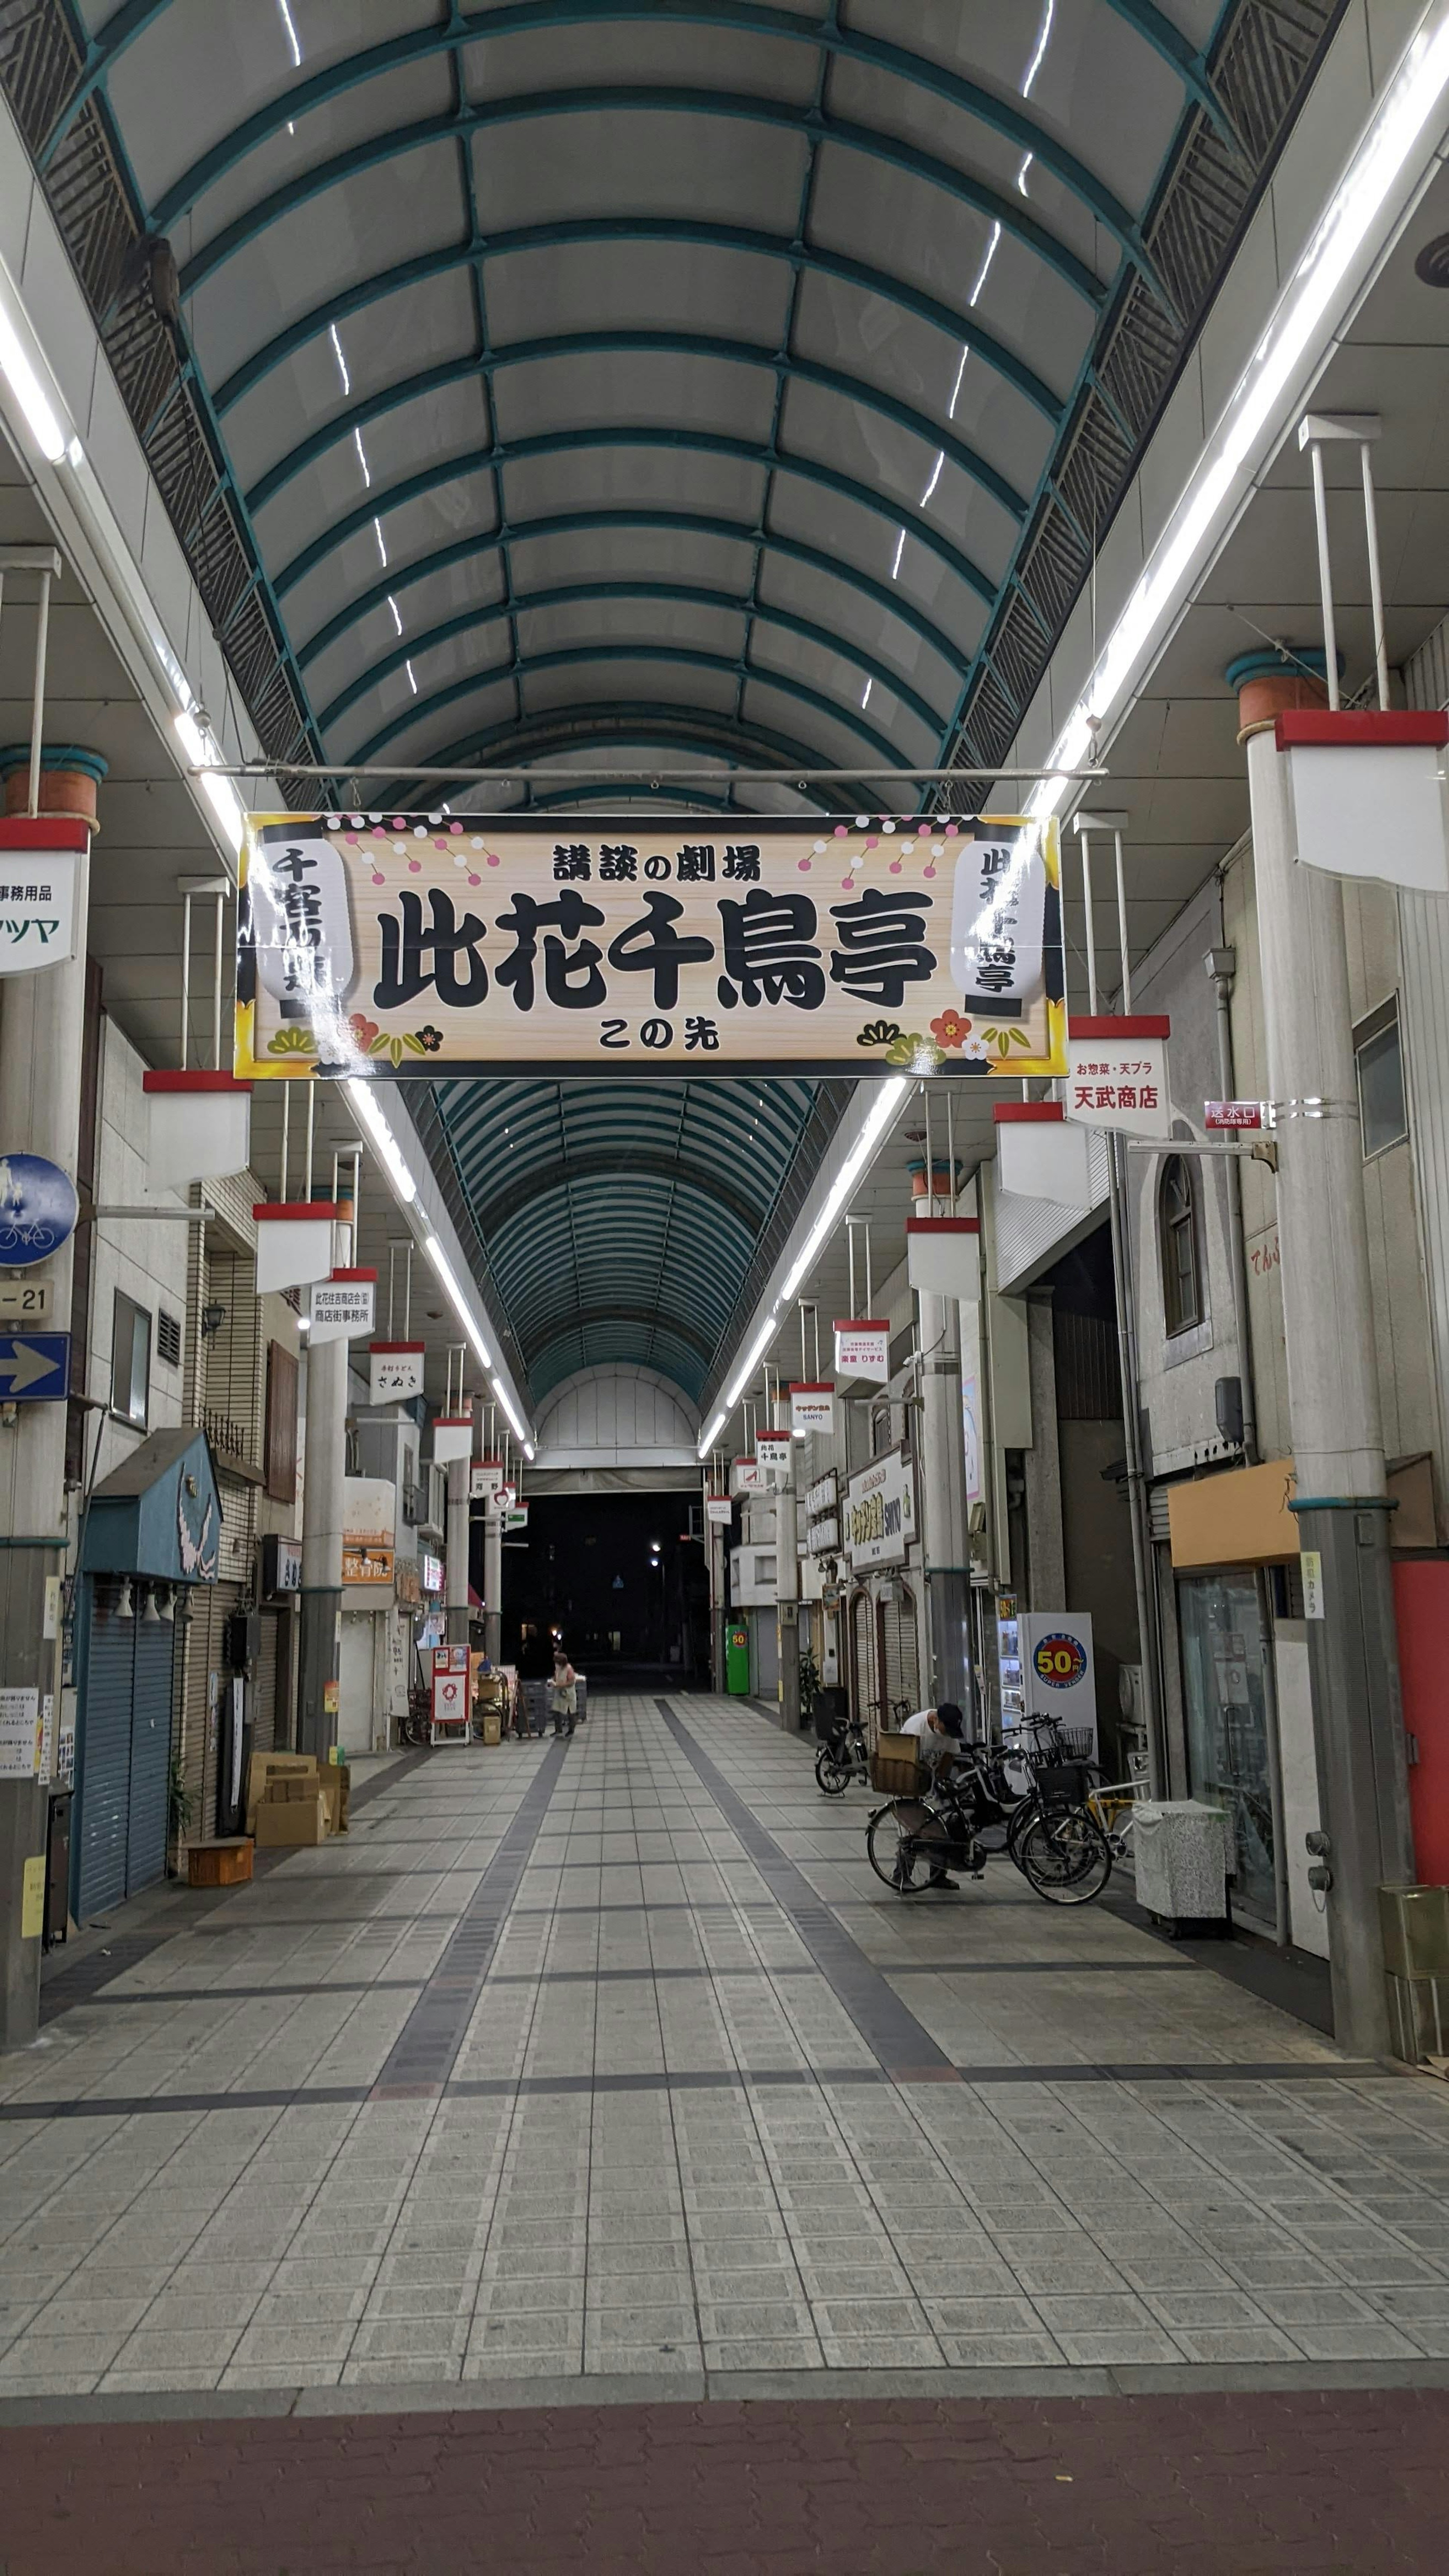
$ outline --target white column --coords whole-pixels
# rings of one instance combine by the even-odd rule
[[[496,1665],[501,1659],[502,1515],[495,1502],[490,1499],[485,1508],[484,1533],[484,1565],[485,1635],[487,1654]]]
[[[798,1731],[800,1710],[799,1687],[799,1591],[797,1490],[798,1480],[796,1446],[792,1437],[787,1452],[786,1483],[775,1493],[777,1626],[780,1676],[779,1687],[782,1722],[788,1732]],[[790,1431],[791,1413],[788,1399],[776,1407],[776,1427]]]
[[[445,1601],[449,1644],[468,1644],[469,1556],[469,1503],[470,1463],[468,1459],[451,1459],[447,1471]]]
[[[1337,880],[1297,862],[1284,756],[1274,746],[1272,686],[1257,675],[1244,686],[1244,708],[1270,1091],[1277,1107],[1277,1193],[1287,1372],[1300,1545],[1319,1559],[1321,1616],[1308,1620],[1310,1682],[1330,1887],[1327,1901],[1336,2037],[1354,2055],[1386,2056],[1391,2044],[1377,1894],[1380,1885],[1412,1881],[1413,1863],[1394,1613],[1342,895]]]
[[[327,1707],[328,1689],[338,1681],[340,1659],[348,1353],[348,1342],[341,1337],[308,1349],[307,1364],[298,1734],[300,1751],[323,1757],[339,1739],[338,1711]]]

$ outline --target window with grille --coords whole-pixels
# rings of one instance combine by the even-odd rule
[[[169,1366],[179,1367],[182,1356],[182,1333],[180,1320],[163,1310],[158,1310],[156,1321],[156,1346],[158,1358]]]
[[[1200,1232],[1195,1180],[1189,1161],[1181,1155],[1168,1156],[1161,1173],[1158,1197],[1158,1230],[1166,1332],[1169,1339],[1198,1327],[1205,1319]]]

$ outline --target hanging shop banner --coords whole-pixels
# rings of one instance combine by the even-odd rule
[[[1285,758],[1297,860],[1332,874],[1440,894],[1449,892],[1449,788],[1446,784],[1444,750],[1449,738],[1449,718],[1443,711],[1318,709],[1285,711],[1276,720],[1275,744]]]
[[[503,1515],[503,1527],[505,1531],[527,1529],[529,1516],[529,1506],[525,1503],[512,1505]]]
[[[466,1460],[470,1457],[472,1442],[472,1419],[470,1414],[457,1417],[436,1417],[433,1426],[433,1459],[436,1464],[450,1464],[459,1459]]]
[[[979,1221],[974,1218],[933,1217],[906,1219],[908,1283],[915,1291],[968,1303],[980,1297]]]
[[[310,1303],[310,1343],[313,1347],[336,1339],[353,1338],[372,1331],[375,1318],[376,1273],[372,1270],[349,1269],[333,1271],[328,1279],[312,1284]]]
[[[1156,1015],[1117,1019],[1072,1016],[1068,1042],[1068,1068],[1064,1104],[1068,1120],[1080,1126],[1127,1133],[1164,1141],[1171,1137],[1171,1116],[1167,1071],[1168,1018]]]
[[[849,1480],[845,1509],[845,1546],[854,1570],[902,1563],[915,1533],[914,1479],[911,1459],[898,1449],[883,1455]]]
[[[835,1406],[833,1382],[791,1382],[789,1389],[793,1432],[797,1435],[813,1433],[833,1434],[835,1426]]]
[[[706,1520],[712,1526],[727,1527],[731,1524],[733,1516],[733,1505],[727,1497],[707,1497],[705,1505]]]
[[[425,1349],[424,1343],[372,1342],[369,1352],[369,1401],[374,1404],[408,1400],[423,1393]]]
[[[731,1491],[733,1495],[749,1494],[761,1492],[765,1489],[765,1476],[763,1468],[756,1457],[737,1458],[731,1465]]]
[[[890,1374],[889,1352],[890,1328],[888,1319],[837,1320],[833,1324],[836,1369],[839,1375],[885,1382]]]
[[[484,1460],[473,1464],[470,1473],[470,1500],[488,1502],[497,1500],[504,1482],[504,1470],[501,1460]]]
[[[24,973],[66,962],[74,956],[76,944],[76,894],[80,857],[88,836],[86,826],[41,817],[27,828],[36,837],[56,828],[71,841],[72,847],[0,847],[0,976]]]
[[[766,1489],[775,1489],[784,1485],[789,1476],[792,1433],[784,1430],[760,1431],[756,1434],[756,1457]]]
[[[751,837],[702,841],[636,816],[575,822],[564,840],[535,816],[293,816],[250,818],[242,858],[235,1066],[238,1076],[436,1074],[441,1070],[564,1072],[586,1063],[639,1072],[675,1065],[717,1072],[1055,1074],[1066,1069],[1057,827],[1016,818],[961,820],[755,818],[737,827]]]
[[[999,1187],[1003,1193],[1086,1210],[1094,1204],[1089,1137],[1081,1126],[1067,1123],[1059,1102],[997,1102],[993,1106]]]

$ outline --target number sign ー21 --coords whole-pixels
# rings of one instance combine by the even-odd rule
[[[301,815],[251,819],[242,863],[235,1066],[242,1077],[435,1074],[442,1069],[570,1069],[585,1063],[636,1073],[680,1064],[692,1071],[1060,1073],[1066,1064],[1057,827],[1007,819],[733,819],[705,840],[699,820],[404,817]]]

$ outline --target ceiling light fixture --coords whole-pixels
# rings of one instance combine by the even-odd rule
[[[369,1083],[356,1077],[348,1077],[346,1083],[347,1095],[361,1124],[364,1128],[396,1196],[405,1207],[415,1205],[417,1198],[416,1183],[391,1127],[377,1104]]]
[[[484,1342],[460,1284],[436,1236],[429,1232],[423,1239],[423,1249],[435,1270],[483,1369],[492,1370],[492,1356]]]
[[[45,461],[56,465],[67,456],[69,434],[45,388],[9,309],[10,293],[0,293],[0,367],[19,405],[29,429]],[[4,285],[10,286],[7,272]]]

